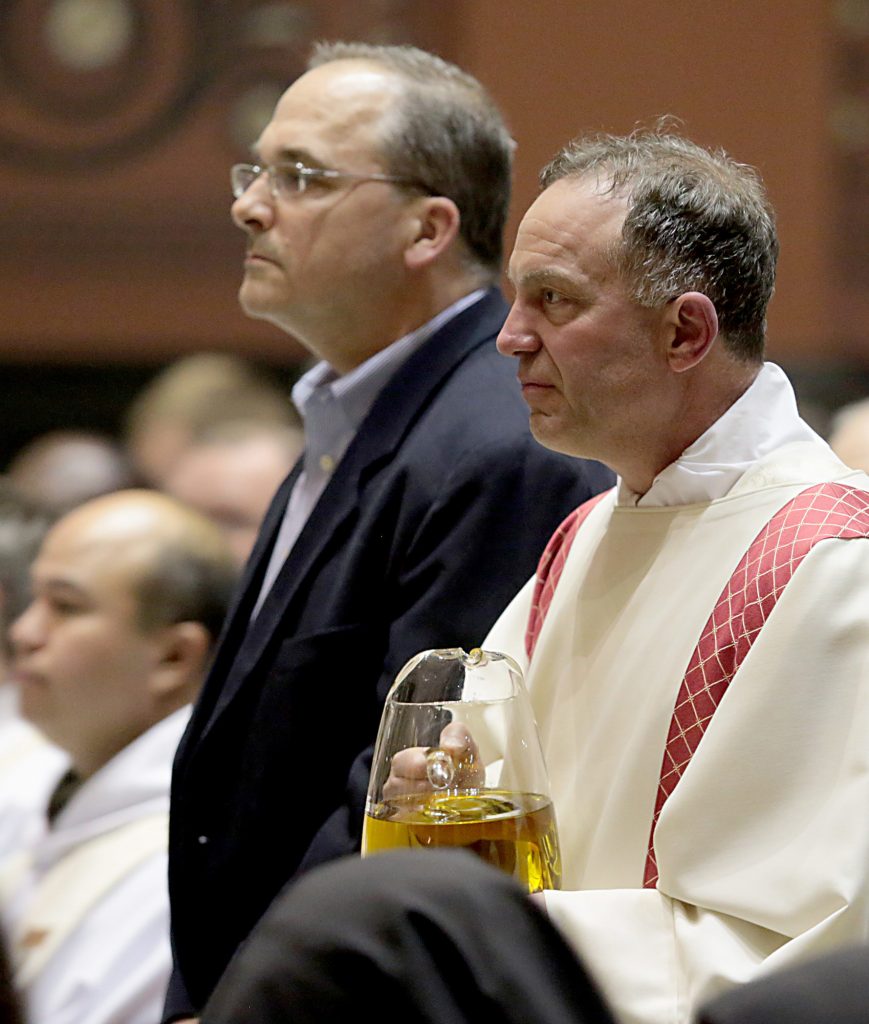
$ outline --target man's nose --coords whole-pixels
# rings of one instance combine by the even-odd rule
[[[15,655],[23,654],[40,646],[43,632],[39,613],[36,602],[32,602],[13,622],[9,630],[9,641]]]
[[[533,327],[531,319],[517,299],[513,304],[496,341],[498,351],[504,356],[516,356],[535,351],[540,347],[540,339]]]
[[[234,222],[239,228],[250,233],[255,233],[266,230],[271,226],[274,220],[274,202],[267,177],[264,173],[250,185],[233,203],[231,209],[231,215]]]

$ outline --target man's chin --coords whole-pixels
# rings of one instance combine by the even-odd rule
[[[51,715],[45,705],[45,701],[27,697],[23,693],[19,700],[19,714],[22,719],[49,741],[54,742],[51,733]]]
[[[297,306],[290,303],[284,293],[276,294],[272,291],[253,286],[251,282],[245,281],[239,290],[238,299],[242,311],[250,318],[270,323],[298,340],[297,325],[299,312]]]
[[[537,442],[548,449],[559,452],[565,452],[563,445],[564,439],[553,417],[537,411],[532,410],[529,419],[529,426],[532,435]]]
[[[262,289],[246,279],[239,288],[238,299],[242,310],[250,318],[266,320],[273,320],[276,312],[273,301],[269,301],[268,296],[264,295]]]
[[[555,417],[532,411],[529,421],[530,432],[538,443],[549,450],[562,454],[582,458],[596,458],[586,451],[585,447],[577,437],[558,423]]]

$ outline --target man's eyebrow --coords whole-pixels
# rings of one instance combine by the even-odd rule
[[[507,279],[514,288],[519,286],[528,287],[547,285],[575,292],[581,290],[583,286],[583,282],[564,272],[554,268],[537,268],[521,274],[517,280],[508,269],[506,275]]]
[[[74,580],[65,577],[47,576],[42,579],[34,578],[32,582],[34,587],[38,585],[41,591],[56,594],[63,594],[69,596],[74,596],[83,598],[88,596],[88,591]]]
[[[285,147],[277,150],[274,158],[270,163],[281,164],[294,164],[299,163],[313,168],[324,166],[322,162],[316,158],[308,150],[290,147]],[[258,162],[262,162],[262,156],[257,146],[253,146],[250,151],[252,159]]]

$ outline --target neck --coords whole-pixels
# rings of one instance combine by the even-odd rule
[[[444,275],[431,273],[407,281],[395,294],[372,295],[368,310],[356,310],[350,326],[343,317],[341,323],[322,323],[305,337],[297,333],[298,338],[314,355],[330,364],[340,376],[348,373],[399,339],[421,327],[448,307],[473,291],[490,283],[479,274]],[[352,338],[352,344],[348,344],[348,336]]]
[[[653,430],[643,435],[647,445],[638,437],[635,446],[625,445],[623,451],[637,453],[638,459],[624,459],[623,465],[612,467],[635,494],[642,496],[650,489],[654,480],[665,468],[673,463],[726,413],[749,388],[760,371],[762,364],[746,364],[728,360],[726,364],[709,367],[715,372],[705,374],[704,378],[687,381],[666,415],[659,414],[658,421],[671,425],[664,433],[659,428],[657,438]]]

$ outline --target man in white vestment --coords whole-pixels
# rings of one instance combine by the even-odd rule
[[[31,1024],[151,1024],[158,1019],[171,965],[166,874],[169,789],[172,759],[227,606],[237,573],[227,545],[217,526],[173,499],[146,491],[130,491],[92,500],[64,517],[47,535],[32,569],[32,601],[12,626],[13,679],[19,690],[22,715],[69,755],[71,767],[50,798],[45,826],[26,854],[6,859],[0,867],[0,898],[17,984]]]
[[[754,171],[662,131],[580,140],[566,147],[542,173],[543,190],[521,222],[509,270],[516,298],[498,341],[499,351],[516,358],[533,434],[547,448],[603,461],[618,473],[617,486],[589,510],[587,504],[552,541],[538,573],[503,614],[483,646],[510,653],[524,664],[549,769],[562,846],[564,891],[545,893],[547,913],[577,949],[622,1021],[661,1024],[688,1021],[698,1002],[748,978],[869,934],[869,560],[866,476],[848,469],[799,417],[792,389],[780,368],[763,361],[766,306],[772,293],[778,247],[772,211]],[[752,542],[766,528],[764,538],[731,580]]]

